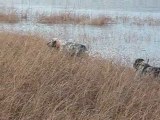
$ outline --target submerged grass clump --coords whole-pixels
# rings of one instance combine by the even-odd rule
[[[7,120],[17,119],[26,120],[90,120],[128,120],[126,119],[135,120],[158,120],[160,117],[160,85],[155,81],[148,78],[139,80],[140,79],[135,79],[132,69],[113,63],[112,61],[94,57],[74,58],[68,57],[52,49],[48,48],[43,38],[36,35],[24,35],[2,32],[0,34],[0,120]]]

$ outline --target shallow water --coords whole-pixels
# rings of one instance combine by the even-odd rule
[[[47,25],[35,23],[35,21],[31,19],[35,16],[36,12],[43,13],[44,11],[49,13],[54,12],[70,11],[79,14],[89,14],[90,16],[105,15],[115,17],[128,16],[133,17],[147,18],[148,16],[152,18],[156,18],[160,19],[160,0],[142,0],[141,2],[138,0],[130,0],[128,3],[128,0],[100,0],[88,0],[87,2],[78,0],[60,0],[62,1],[55,0],[48,0],[48,2],[35,0],[31,3],[19,0],[18,1],[12,0],[4,1],[0,0],[0,3],[4,4],[6,9],[0,9],[2,11],[6,11],[12,7],[19,10],[19,11],[24,10],[28,10],[29,16],[31,21],[27,22],[23,22],[15,24],[0,24],[0,31],[4,30],[24,33],[28,32],[35,33],[35,32],[46,37],[49,40],[54,37],[60,38],[66,41],[74,41],[85,44],[89,48],[90,54],[95,54],[97,53],[101,55],[106,58],[116,58],[118,62],[122,60],[122,61],[127,64],[131,65],[136,58],[140,58],[149,59],[152,64],[156,65],[160,64],[160,55],[159,57],[160,49],[160,36],[159,32],[160,30],[160,26],[149,26],[145,25],[141,26],[134,25],[122,23],[108,25],[100,27],[96,26],[82,25],[59,24],[55,25]]]

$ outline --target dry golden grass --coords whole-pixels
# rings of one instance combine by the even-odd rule
[[[113,23],[113,20],[109,17],[101,16],[96,18],[92,18],[88,16],[84,15],[78,15],[71,13],[61,13],[57,14],[51,14],[47,16],[48,15],[44,14],[39,15],[39,17],[37,21],[38,23],[49,24],[76,24],[93,25],[100,26],[109,24]]]
[[[18,23],[20,20],[16,12],[12,11],[14,12],[2,13],[0,13],[0,23]]]
[[[129,68],[115,64],[111,61],[100,58],[87,57],[81,58],[73,58],[67,57],[60,53],[47,47],[45,41],[41,37],[29,35],[24,35],[2,32],[0,34],[0,120],[159,120],[160,116],[160,86],[158,82],[146,78],[141,80],[134,79],[134,72]]]

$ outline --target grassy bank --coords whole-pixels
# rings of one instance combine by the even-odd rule
[[[132,69],[119,65],[115,64],[111,61],[100,58],[87,57],[81,58],[73,58],[67,57],[60,53],[47,47],[44,39],[35,35],[24,35],[2,32],[0,34],[0,119],[3,120],[72,120],[158,120],[160,117],[160,86],[156,81],[148,79],[141,79],[143,80],[134,79],[134,73]]]

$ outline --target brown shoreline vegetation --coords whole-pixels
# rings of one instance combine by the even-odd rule
[[[17,13],[14,11],[12,12],[4,13],[0,12],[0,23],[16,23],[20,22],[20,18],[19,18]]]
[[[148,78],[140,79],[135,79],[135,74],[132,69],[112,62],[112,60],[108,60],[101,58],[94,57],[72,58],[65,56],[61,53],[47,47],[44,38],[40,37],[37,35],[22,35],[15,33],[0,32],[0,119],[3,120],[72,120],[158,120],[160,117],[160,84],[157,82]]]
[[[101,16],[94,18],[89,17],[91,16],[83,15],[78,15],[71,13],[60,13],[58,14],[52,14],[48,15],[44,14],[39,15],[37,22],[39,23],[46,24],[74,24],[89,25],[101,26],[109,24],[112,24],[116,22],[111,18],[106,16]]]
[[[78,25],[76,24],[84,25],[101,26],[112,24],[118,24],[120,23],[133,25],[142,26],[146,25],[151,26],[160,26],[160,19],[158,18],[147,17],[145,18],[136,17],[122,16],[121,17],[119,16],[115,17],[102,15],[100,16],[95,17],[91,17],[88,15],[81,15],[73,13],[65,12],[67,13],[63,12],[65,13],[54,13],[47,15],[49,14],[43,13],[44,14],[37,13],[36,16],[37,16],[36,21],[37,23],[46,24],[73,24]],[[29,14],[27,10],[26,11],[22,11],[19,13],[15,12],[18,10],[14,9],[10,9],[12,10],[8,10],[8,12],[0,12],[0,23],[13,23],[11,24],[17,23],[23,21],[27,21],[28,19],[28,14]]]
[[[141,26],[145,25],[152,26],[159,26],[160,24],[160,20],[159,18],[145,17],[147,18],[133,17],[124,16],[122,17],[118,17],[118,16],[114,18],[114,17],[109,16],[105,16],[91,17],[87,15],[79,15],[72,13],[59,13],[55,14],[48,14],[50,15],[44,14],[38,14],[37,22],[43,24],[72,24],[89,25],[98,26],[102,26],[110,24],[118,24],[120,22],[124,23],[122,24],[128,23],[126,24]]]

